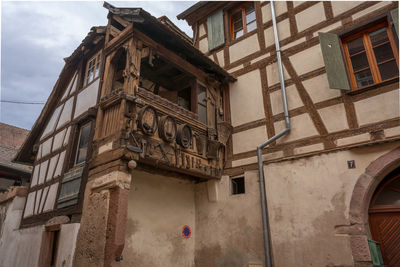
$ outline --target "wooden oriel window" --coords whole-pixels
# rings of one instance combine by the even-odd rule
[[[230,24],[231,40],[236,39],[251,31],[255,30],[257,26],[256,23],[256,17],[255,10],[253,2],[247,2],[233,9],[230,13]]]
[[[99,76],[100,65],[101,57],[101,53],[99,53],[94,56],[88,61],[86,70],[85,79],[85,86],[87,85],[94,80]]]
[[[359,89],[371,85],[399,77],[399,70],[398,53],[392,31],[387,22],[383,22],[361,31],[355,34],[342,39],[345,54],[350,75],[350,79],[353,90]]]

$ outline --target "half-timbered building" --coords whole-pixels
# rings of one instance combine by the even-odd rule
[[[65,59],[65,65],[43,110],[15,159],[19,162],[34,165],[25,203],[11,223],[19,222],[14,233],[0,236],[0,256],[6,266],[257,266],[370,266],[374,264],[400,265],[400,149],[398,19],[398,2],[283,2],[199,2],[177,16],[193,27],[193,38],[188,37],[166,17],[155,18],[141,8],[119,8],[103,3],[108,12],[108,25],[93,28],[72,55]]]

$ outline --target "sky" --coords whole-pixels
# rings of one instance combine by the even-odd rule
[[[0,122],[27,129],[31,129],[44,106],[43,104],[21,104],[7,103],[3,101],[40,102],[45,102],[50,94],[64,65],[64,58],[69,56],[86,36],[92,26],[107,25],[107,11],[103,6],[103,1],[48,1],[44,2],[32,1],[27,2],[19,1],[1,1],[1,61]],[[140,7],[156,17],[165,15],[192,38],[192,31],[185,21],[176,19],[177,15],[196,3],[192,1],[164,1],[160,2],[152,1],[108,1],[113,5],[119,7]]]

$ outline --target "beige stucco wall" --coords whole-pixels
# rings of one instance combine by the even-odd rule
[[[5,218],[1,224],[0,243],[0,267],[38,267],[40,251],[41,247],[43,234],[45,230],[43,225],[26,228],[19,228],[26,197],[17,197],[0,205],[0,218]],[[72,262],[75,251],[76,240],[80,224],[78,223],[61,225],[60,236],[59,234],[58,243],[56,267],[73,267]]]
[[[232,63],[236,61],[254,53],[260,50],[257,34],[254,34],[249,37],[230,46],[229,48],[230,62]]]
[[[261,79],[259,70],[255,70],[239,77],[238,77],[236,82],[231,85],[230,92],[231,117],[233,126],[236,126],[259,119],[265,118],[262,92]]]
[[[127,226],[123,256],[123,266],[135,267],[150,266],[154,267],[177,266],[194,266],[195,214],[194,189],[194,184],[187,180],[180,179],[134,170],[132,176],[132,180],[129,198]],[[187,239],[182,236],[182,229],[187,224],[192,230],[192,236]]]
[[[221,180],[216,182],[200,183],[196,185],[196,246],[195,259],[196,267],[247,267],[249,263],[263,263],[263,241],[261,217],[261,210],[259,198],[258,176],[256,172],[248,172],[245,176],[245,194],[231,195],[230,178],[224,175]],[[217,200],[213,197],[217,195]]]
[[[399,94],[400,90],[395,90],[389,92],[358,101],[354,103],[358,121],[360,125],[364,125],[389,119],[396,118],[400,116],[400,111]]]
[[[41,240],[43,231],[43,226],[38,226],[19,230],[20,221],[26,198],[17,196],[12,200],[1,204],[1,213],[5,214],[1,227],[0,240],[0,267],[37,267],[39,258]]]
[[[335,227],[341,225],[349,225],[349,206],[354,186],[358,178],[369,164],[380,156],[399,146],[400,142],[335,152],[295,160],[269,164],[264,167],[265,172],[266,188],[269,211],[272,244],[275,266],[352,266],[352,256],[348,236],[336,234]],[[356,169],[348,169],[346,160],[355,160]]]
[[[265,125],[257,128],[250,129],[246,131],[239,132],[232,135],[233,149],[234,154],[242,153],[244,152],[257,150],[255,148],[269,138],[268,137]]]
[[[57,253],[57,258],[56,267],[73,267],[73,261],[75,250],[77,237],[80,226],[80,223],[72,223],[70,224],[61,225],[61,230],[60,230],[58,246]]]

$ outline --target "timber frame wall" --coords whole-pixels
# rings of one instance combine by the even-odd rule
[[[292,122],[299,116],[308,116],[311,121],[310,127],[315,127],[316,132],[294,140],[274,142],[263,151],[265,163],[274,162],[366,145],[399,140],[400,128],[400,121],[398,117],[380,119],[372,123],[366,123],[365,115],[358,110],[357,104],[387,94],[395,95],[399,87],[398,79],[385,82],[354,91],[343,91],[331,89],[325,86],[320,90],[326,90],[326,96],[333,93],[328,91],[337,91],[333,97],[328,96],[316,101],[310,93],[311,83],[324,76],[326,72],[323,63],[314,68],[310,67],[313,59],[301,63],[309,66],[307,71],[300,70],[295,58],[310,51],[316,53],[320,52],[318,32],[331,32],[340,35],[355,31],[359,28],[380,18],[390,16],[390,11],[398,7],[398,2],[353,2],[344,7],[346,2],[315,1],[311,2],[301,1],[296,2],[288,1],[286,2],[275,2],[282,57],[285,75],[285,83],[287,87],[293,86],[298,95],[299,104],[292,108],[290,99],[294,92],[288,91],[290,115]],[[204,53],[240,81],[242,76],[256,72],[261,81],[261,87],[256,89],[261,91],[264,114],[261,119],[248,119],[246,123],[233,124],[233,138],[229,139],[227,168],[224,173],[232,176],[241,174],[245,171],[257,169],[256,146],[276,134],[282,128],[278,125],[283,122],[283,112],[273,112],[274,103],[271,95],[280,90],[279,79],[270,76],[278,76],[276,65],[276,54],[272,34],[272,25],[269,2],[255,2],[257,29],[246,34],[235,40],[230,40],[228,14],[239,2],[222,2],[205,5],[185,19],[192,25],[197,47]],[[208,32],[207,27],[207,16],[219,9],[224,9],[225,44],[210,51],[207,45]],[[348,127],[336,130],[329,129],[331,118],[320,110],[342,106],[345,116]],[[242,152],[234,153],[240,135],[251,137],[252,131],[260,130],[265,127],[264,139]],[[258,46],[242,57],[234,56],[238,59],[231,60],[234,48],[251,41],[258,42]],[[309,18],[310,23],[304,22],[306,14],[318,14],[314,20]],[[232,106],[232,95],[228,96],[231,100],[230,107],[232,111],[246,107]],[[231,112],[230,117],[235,116]]]

